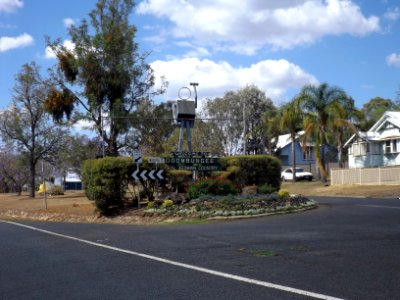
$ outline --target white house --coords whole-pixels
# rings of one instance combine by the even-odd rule
[[[400,165],[400,112],[389,111],[384,113],[382,117],[373,125],[369,131],[356,133],[346,142],[345,147],[348,147],[348,152],[349,168],[362,168],[371,167],[394,166]]]

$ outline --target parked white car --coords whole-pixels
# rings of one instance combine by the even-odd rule
[[[312,181],[313,177],[312,173],[304,171],[304,169],[302,168],[296,168],[296,180],[305,180]],[[283,170],[281,174],[281,180],[284,181],[293,180],[293,169],[291,168],[287,168]]]

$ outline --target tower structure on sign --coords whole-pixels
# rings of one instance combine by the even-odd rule
[[[189,86],[193,87],[194,95],[194,101],[190,99],[192,92],[190,88],[186,87],[181,88],[178,93],[179,100],[173,103],[172,107],[173,111],[173,115],[174,123],[180,128],[178,146],[178,153],[182,152],[183,143],[184,137],[184,133],[186,130],[187,144],[187,151],[192,153],[192,141],[191,130],[194,126],[195,119],[196,115],[197,101],[197,89],[198,83],[192,81]]]

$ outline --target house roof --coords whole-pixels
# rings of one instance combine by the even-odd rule
[[[276,148],[280,148],[282,149],[288,145],[292,142],[290,134],[286,134],[278,136],[278,140],[276,146]],[[296,139],[303,135],[304,133],[304,131],[299,131],[298,133],[297,131]]]
[[[366,141],[380,141],[389,139],[393,139],[400,138],[400,134],[393,134],[393,132],[379,132],[380,129],[388,122],[400,129],[400,112],[386,111],[381,117],[370,129],[369,131],[365,132],[359,132],[355,134],[346,142],[344,146],[347,147],[353,140],[357,136]]]

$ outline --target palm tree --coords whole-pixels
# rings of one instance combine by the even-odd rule
[[[333,110],[335,113],[335,117],[332,123],[332,127],[333,133],[335,137],[337,145],[338,157],[338,168],[344,168],[344,162],[343,155],[344,145],[345,139],[349,138],[348,132],[350,128],[351,133],[356,133],[357,135],[358,130],[352,121],[359,121],[363,118],[363,113],[355,108],[354,101],[352,98],[349,97],[341,103],[338,102],[333,105]]]
[[[295,145],[295,141],[297,137],[297,132],[301,127],[303,119],[303,115],[299,105],[300,103],[298,98],[294,98],[292,101],[282,106],[279,117],[280,121],[280,126],[281,130],[285,131],[289,131],[291,139],[292,149],[292,162],[293,182],[297,181],[296,180],[296,164]]]
[[[346,102],[349,98],[343,90],[337,87],[330,87],[327,83],[323,83],[318,86],[311,85],[307,85],[302,88],[299,98],[301,103],[301,108],[306,114],[304,122],[304,128],[305,132],[303,138],[303,146],[305,145],[306,141],[311,139],[315,144],[315,158],[321,172],[322,182],[327,183],[327,171],[325,163],[325,151],[329,142],[329,137],[333,131],[333,122],[338,115],[338,108],[341,106],[346,107]]]

